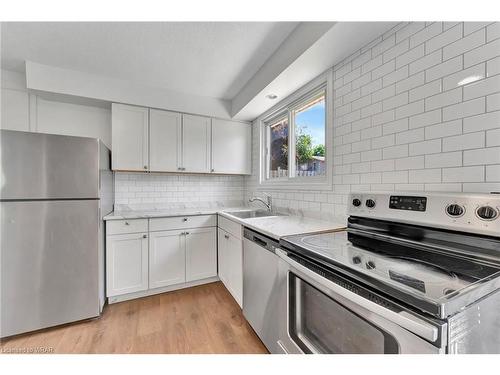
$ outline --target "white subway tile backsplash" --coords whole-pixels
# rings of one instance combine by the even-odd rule
[[[480,29],[484,28],[492,22],[464,22],[464,36],[466,36]]]
[[[487,27],[486,30],[487,38],[487,42],[490,42],[496,39],[500,38],[500,22],[495,22]]]
[[[459,71],[463,68],[463,60],[462,56],[458,56],[454,58],[434,66],[430,68],[425,71],[425,81],[428,82],[432,81]]]
[[[424,129],[420,128],[421,129],[414,129],[396,134],[396,144],[403,144],[407,143],[418,142],[424,140],[425,137],[424,133]]]
[[[386,75],[382,78],[383,87],[393,84],[403,79],[408,77],[409,73],[408,74],[409,70],[408,66],[403,66],[405,67],[400,68],[393,72]]]
[[[441,152],[441,142],[440,138],[435,140],[430,140],[414,143],[409,145],[409,154],[412,155],[420,155],[437,153]]]
[[[497,94],[488,95],[486,98],[487,102],[486,103],[486,111],[489,112],[496,111],[500,110],[500,93],[495,93]]]
[[[486,106],[485,98],[483,97],[463,102],[443,108],[443,121],[448,121],[460,118],[468,117],[476,115],[485,112]]]
[[[419,31],[425,28],[425,22],[410,22],[409,24],[405,26],[401,29],[396,32],[396,42],[398,43],[403,40],[415,34]]]
[[[444,168],[442,171],[442,182],[479,182],[484,181],[485,175],[485,170],[484,166],[475,166],[471,167]]]
[[[460,55],[477,47],[485,43],[486,39],[486,33],[484,28],[479,30],[443,48],[443,60],[447,60],[458,55]]]
[[[494,93],[500,92],[500,75],[495,75],[497,76],[490,77],[468,85],[463,88],[464,92],[463,93],[464,96],[463,99],[466,100],[479,97],[488,95]]]
[[[391,135],[380,136],[382,137],[373,138],[371,141],[371,145],[372,149],[383,148],[385,148],[391,146],[395,144],[395,139],[394,134],[389,134]]]
[[[413,75],[405,79],[399,81],[395,83],[395,92],[398,93],[405,91],[410,90],[423,84],[424,84],[425,76],[425,72],[420,72],[418,73]]]
[[[403,131],[408,129],[408,118],[404,118],[399,120],[390,122],[383,125],[383,133],[384,135],[398,132]]]
[[[489,77],[494,76],[492,75],[500,74],[500,57],[496,57],[486,62],[486,75]]]
[[[409,128],[415,128],[422,127],[434,124],[441,122],[442,116],[442,112],[440,108],[436,110],[427,112],[410,117],[409,122]]]
[[[446,152],[435,154],[425,155],[425,168],[451,167],[462,166],[462,152],[458,151],[459,152]]]
[[[491,112],[463,119],[463,132],[465,133],[477,131],[482,130],[486,130],[498,128],[500,127],[500,111]]]
[[[443,90],[449,90],[457,87],[463,85],[464,80],[469,79],[479,80],[485,78],[485,65],[486,64],[482,63],[471,67],[467,69],[461,70],[455,73],[448,75],[443,78]]]
[[[431,139],[445,137],[460,134],[462,133],[462,120],[456,120],[454,121],[447,122],[436,124],[438,125],[433,125],[425,127],[425,139]]]
[[[408,146],[409,145],[405,144],[403,145],[393,146],[383,149],[383,159],[399,158],[408,156]]]
[[[442,61],[442,50],[438,50],[417,60],[409,64],[409,74],[411,75],[420,71],[424,70],[441,63]]]
[[[440,93],[442,88],[441,85],[441,80],[435,80],[435,81],[428,83],[413,89],[409,91],[409,101],[412,102],[416,100],[422,99],[436,94]]]
[[[486,166],[486,181],[491,182],[500,182],[500,164],[496,165],[490,165]]]
[[[441,22],[435,22],[418,32],[411,36],[410,37],[410,49],[420,44],[425,42],[430,39],[439,34],[443,31],[443,26]]]
[[[427,54],[445,46],[462,38],[462,33],[463,33],[462,29],[463,25],[460,23],[455,26],[436,36],[429,40],[425,44],[425,50]]]
[[[463,192],[489,193],[494,192],[499,193],[500,191],[500,183],[463,183]]]
[[[462,99],[462,88],[460,87],[455,89],[441,93],[425,99],[425,107],[426,111],[429,111],[438,108],[446,106],[460,102]]]
[[[479,132],[475,133],[472,133],[454,136],[455,137],[448,137],[443,139],[443,152],[453,151],[460,150],[467,150],[477,148],[484,147],[485,141],[484,132]]]
[[[409,183],[430,183],[441,182],[441,169],[422,169],[418,170],[409,170]]]
[[[390,160],[386,160],[374,161],[371,162],[371,171],[374,172],[391,171],[395,169],[394,167],[395,165],[395,160],[391,159]]]
[[[386,172],[382,172],[382,183],[408,183],[408,171],[388,171]]]
[[[467,68],[471,66],[479,63],[485,61],[498,57],[500,49],[500,39],[497,39],[491,42],[490,42],[464,54],[464,67]]]
[[[421,100],[396,108],[395,117],[396,119],[400,119],[406,117],[413,116],[420,113],[424,112],[424,100]]]
[[[463,160],[463,165],[477,165],[496,164],[500,164],[500,147],[488,147],[490,148],[485,148],[473,150],[464,151]]]
[[[411,156],[413,157],[401,158],[395,159],[395,169],[398,170],[422,169],[426,167],[425,166],[424,156]]]
[[[487,147],[498,146],[500,146],[500,126],[499,129],[490,130],[486,132],[486,143]]]
[[[321,217],[344,216],[347,203],[347,194],[351,191],[387,190],[452,191],[500,191],[499,169],[500,161],[500,52],[499,23],[441,22],[402,23],[354,53],[334,68],[334,113],[333,160],[330,164],[333,171],[333,187],[324,191],[270,191],[276,198],[275,202],[293,210],[316,211]],[[166,185],[169,191],[144,191],[147,195],[158,194],[169,194],[168,198],[136,198],[136,192],[128,190],[128,184],[119,194],[131,194],[126,199],[187,199],[183,195],[197,194],[196,186],[184,187],[184,181],[174,180],[178,185]],[[258,131],[254,131],[254,175],[245,179],[245,197],[258,194],[258,150],[260,144]],[[193,200],[206,198],[195,196]],[[138,192],[143,192],[140,185]]]
[[[395,58],[405,52],[409,49],[409,40],[405,39],[383,53],[383,62],[386,62],[391,60]]]

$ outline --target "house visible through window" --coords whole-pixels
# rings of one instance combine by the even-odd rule
[[[266,148],[267,163],[266,180],[311,177],[322,177],[326,175],[326,106],[326,92],[324,87],[307,95],[297,102],[290,106],[278,115],[265,122],[267,147]]]

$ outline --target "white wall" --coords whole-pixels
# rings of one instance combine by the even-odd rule
[[[4,129],[81,136],[99,138],[110,148],[111,144],[111,114],[109,109],[99,107],[48,100],[29,92],[26,88],[25,78],[23,74],[2,70],[1,101],[1,120],[0,127]]]
[[[370,190],[487,192],[500,191],[500,23],[478,23],[418,22],[414,23],[402,23],[359,50],[334,67],[334,126],[333,176],[334,182],[333,189],[324,191],[264,190],[273,196],[276,206],[301,211],[308,216],[345,218],[348,192]],[[246,182],[247,197],[261,193],[258,185],[259,143],[258,125],[254,124],[253,147],[253,174]],[[458,86],[458,82],[470,76],[479,76],[480,80],[471,84]]]

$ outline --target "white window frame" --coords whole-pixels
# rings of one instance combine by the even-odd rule
[[[332,70],[331,69],[316,78],[286,98],[262,115],[256,120],[259,130],[259,138],[260,142],[259,157],[260,164],[259,173],[259,188],[264,189],[272,188],[290,190],[330,190],[332,186],[333,164],[333,94],[333,77]],[[295,155],[295,127],[292,123],[293,119],[292,112],[300,107],[304,102],[313,98],[319,94],[323,89],[325,92],[325,152],[326,174],[323,176],[307,176],[295,177],[295,159],[291,156]],[[274,122],[286,114],[288,116],[289,136],[288,168],[289,172],[288,177],[274,178],[268,180],[270,157],[268,148],[269,128],[268,124]]]

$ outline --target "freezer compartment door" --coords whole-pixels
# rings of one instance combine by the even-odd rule
[[[98,200],[82,200],[80,201],[54,201],[4,202],[0,203],[1,217],[1,313],[0,336],[3,337],[93,317],[99,316],[98,279]]]
[[[1,148],[1,165],[0,182],[1,190],[0,199],[4,200],[19,199],[50,199],[73,198],[99,198],[99,155],[98,140],[90,138],[1,130],[0,136]]]

